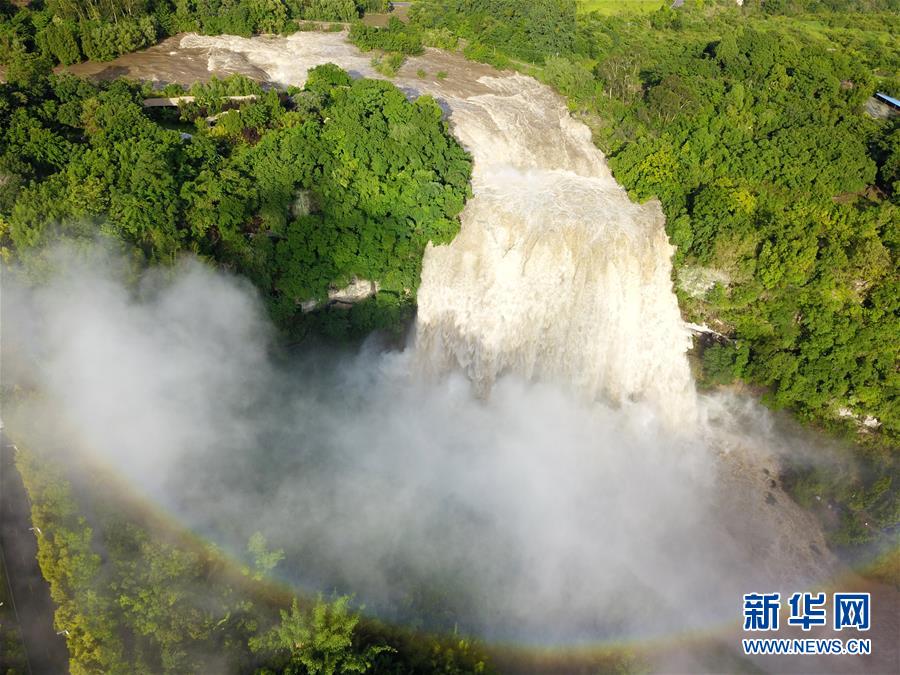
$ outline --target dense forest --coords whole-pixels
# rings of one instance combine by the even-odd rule
[[[58,0],[31,3],[19,8],[7,0],[0,0],[0,64],[5,63],[14,68],[23,67],[23,63],[39,57],[52,63],[72,64],[86,59],[105,61],[150,45],[165,36],[191,31],[207,34],[229,34],[247,36],[257,33],[291,33],[297,30],[299,20],[350,22],[357,19],[368,11],[382,11],[388,6],[385,0]]]
[[[371,80],[354,80],[335,66],[322,66],[312,71],[305,89],[278,93],[238,77],[193,87],[194,102],[178,111],[155,109],[156,120],[140,106],[146,90],[123,81],[98,86],[68,75],[11,72],[0,94],[0,169],[6,177],[0,189],[0,225],[4,247],[37,272],[49,243],[94,240],[99,233],[141,262],[170,262],[187,250],[246,275],[264,294],[274,318],[290,334],[301,337],[312,325],[333,336],[366,333],[377,327],[395,327],[411,307],[418,284],[423,250],[428,241],[447,242],[455,235],[468,188],[471,160],[447,133],[439,106],[427,96],[410,103],[392,84]],[[378,296],[345,312],[308,312],[327,301],[330,287],[343,287],[354,279],[378,280]],[[238,108],[221,110],[225,95],[248,96]],[[176,86],[163,93],[183,93]]]
[[[812,507],[823,499],[841,505],[839,525],[831,524],[835,544],[866,542],[900,521],[900,486],[896,485],[900,423],[898,351],[900,330],[900,117],[876,118],[866,112],[867,101],[877,90],[900,96],[899,4],[893,0],[787,0],[775,2],[686,1],[678,10],[665,8],[644,15],[580,13],[574,0],[534,3],[505,0],[423,0],[414,6],[412,31],[426,38],[435,31],[448,31],[465,41],[464,53],[471,58],[532,73],[567,97],[571,109],[591,128],[617,179],[639,200],[657,197],[662,202],[672,243],[676,245],[676,286],[685,318],[711,326],[721,337],[701,344],[703,384],[714,387],[740,379],[760,387],[768,404],[845,433],[859,446],[855,456],[827,470],[798,466],[788,480],[797,498]]]

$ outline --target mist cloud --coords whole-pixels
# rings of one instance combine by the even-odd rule
[[[789,506],[770,507],[720,454],[726,445],[740,445],[741,432],[711,427],[733,417],[736,401],[717,399],[706,430],[671,432],[650,405],[635,403],[619,408],[584,401],[560,387],[501,376],[487,400],[479,399],[462,375],[424,378],[410,352],[385,352],[370,343],[355,351],[320,347],[284,354],[252,288],[243,281],[187,259],[174,270],[152,272],[135,285],[116,263],[98,257],[87,263],[62,255],[58,275],[28,291],[6,271],[3,318],[5,379],[36,386],[43,394],[16,411],[21,425],[64,428],[66,452],[93,452],[191,528],[237,555],[244,554],[247,538],[258,529],[288,554],[275,574],[302,589],[351,592],[384,618],[430,627],[470,631],[484,637],[550,643],[642,636],[736,620],[741,592],[807,581],[823,572],[805,548],[818,534],[812,529],[794,542],[769,542],[766,527],[800,531],[805,524]],[[764,437],[766,420],[753,405],[742,412]],[[742,461],[755,470],[752,452]]]

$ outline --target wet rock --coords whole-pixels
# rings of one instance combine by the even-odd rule
[[[354,277],[345,288],[329,290],[328,295],[328,301],[336,303],[354,304],[374,296],[379,290],[378,282],[360,279]]]
[[[342,288],[335,288],[329,289],[326,301],[319,301],[315,299],[310,299],[299,303],[302,313],[308,313],[322,307],[331,306],[341,309],[349,309],[353,305],[376,295],[380,288],[377,282],[354,277],[348,285]]]

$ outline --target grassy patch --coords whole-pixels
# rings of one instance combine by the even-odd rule
[[[661,0],[580,0],[579,5],[579,11],[584,13],[595,12],[595,11],[605,15],[613,15],[632,12],[639,13],[646,13],[658,10],[661,6],[666,6],[670,4]]]
[[[388,77],[394,77],[405,60],[405,56],[398,52],[391,52],[383,56],[373,57],[371,61],[372,67],[378,72]]]

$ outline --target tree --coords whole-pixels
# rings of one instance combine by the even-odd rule
[[[354,0],[299,0],[299,13],[301,17],[308,20],[349,22],[359,18],[360,10]]]
[[[36,39],[42,50],[49,53],[59,62],[68,65],[79,62],[82,58],[81,50],[78,39],[79,35],[78,25],[72,20],[65,20],[55,16],[52,21],[41,31],[36,35]]]
[[[7,82],[26,92],[36,95],[40,95],[46,86],[47,78],[52,68],[52,61],[45,56],[37,53],[29,52],[22,46],[17,46],[12,52],[7,62],[6,77]]]
[[[295,597],[289,611],[281,610],[281,623],[263,634],[249,639],[249,646],[253,652],[268,652],[286,656],[285,673],[289,675],[307,673],[314,675],[332,675],[336,673],[366,672],[377,655],[395,650],[385,645],[358,648],[354,643],[354,632],[360,616],[350,610],[350,596],[340,596],[330,604],[319,597],[311,610],[302,611]]]
[[[609,56],[600,63],[595,69],[596,75],[603,85],[604,93],[609,97],[628,103],[633,102],[641,90],[641,84],[638,76],[639,72],[639,62],[633,55],[623,54]]]
[[[260,532],[255,532],[250,538],[248,544],[248,551],[252,555],[254,563],[254,570],[252,577],[256,580],[260,580],[264,578],[277,566],[280,561],[284,559],[284,549],[270,550],[267,547],[267,541],[265,535]]]
[[[661,82],[650,89],[647,95],[648,107],[661,125],[667,125],[673,122],[678,116],[691,114],[697,108],[697,103],[694,93],[686,83],[677,75],[668,75]]]
[[[332,63],[327,63],[315,67],[308,72],[305,88],[309,91],[324,95],[328,95],[332,88],[345,86],[349,86],[352,81],[348,73],[339,67]]]

